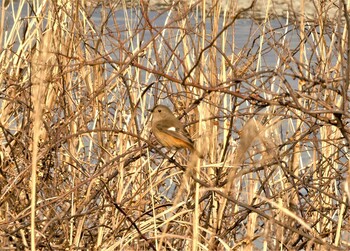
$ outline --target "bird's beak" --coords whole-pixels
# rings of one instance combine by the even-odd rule
[[[155,106],[151,109],[148,109],[149,112],[153,113],[155,109],[157,106],[158,105],[153,105]]]

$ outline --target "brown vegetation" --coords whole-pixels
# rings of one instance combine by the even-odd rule
[[[349,130],[350,35],[348,29],[350,22],[346,1],[320,1],[315,5],[320,14],[312,22],[304,19],[303,4],[297,16],[291,13],[284,19],[276,18],[268,11],[263,21],[238,20],[241,14],[253,7],[238,10],[233,3],[229,12],[216,1],[209,8],[203,0],[190,5],[181,0],[162,12],[149,11],[145,1],[129,10],[113,1],[101,1],[95,6],[88,1],[19,1],[5,7],[3,2],[0,24],[0,101],[0,161],[0,245],[7,250],[84,250],[305,250],[348,250],[350,245],[349,202],[350,193]],[[187,126],[198,148],[206,156],[189,164],[188,152],[182,150],[175,153],[161,148],[150,132],[149,109],[159,103],[169,105]],[[338,7],[334,20],[327,18],[328,3]],[[239,30],[242,26],[250,35],[244,40]]]

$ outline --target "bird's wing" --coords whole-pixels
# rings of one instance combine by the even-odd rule
[[[179,125],[171,125],[167,123],[163,123],[162,125],[156,125],[157,129],[174,137],[182,140],[192,145],[193,145],[193,141],[191,140],[189,135],[187,131],[183,129],[182,125],[180,123],[180,127]]]

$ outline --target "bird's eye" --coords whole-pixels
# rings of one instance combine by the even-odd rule
[[[160,113],[161,111],[159,108],[158,112]]]

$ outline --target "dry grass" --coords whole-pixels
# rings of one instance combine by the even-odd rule
[[[95,6],[82,1],[20,1],[1,9],[0,73],[1,95],[0,137],[2,142],[0,150],[0,243],[4,250],[183,250],[346,250],[350,248],[349,201],[350,194],[349,129],[350,35],[347,30],[350,23],[345,0],[335,1],[337,8],[334,20],[326,17],[331,3],[314,1],[319,16],[311,22],[302,15],[305,11],[301,4],[299,16],[289,12],[286,19],[272,17],[273,5],[267,0],[265,20],[244,22],[237,17],[252,8],[238,10],[234,3],[228,11],[216,1],[213,8],[204,1],[192,2],[180,1],[162,11],[152,12],[144,1],[128,10],[125,4],[118,5],[115,1],[102,1]],[[204,160],[190,160],[186,151],[167,152],[158,145],[150,131],[148,109],[159,103],[169,105],[188,127],[200,150],[205,156]],[[244,41],[240,29],[249,29],[249,35]]]

